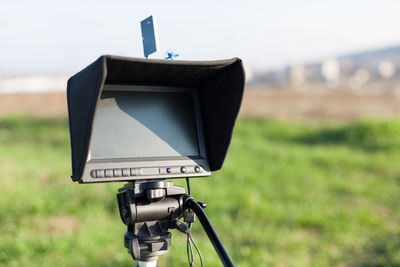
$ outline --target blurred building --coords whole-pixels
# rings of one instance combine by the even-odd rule
[[[5,94],[28,93],[37,93],[58,92],[65,91],[67,81],[70,76],[69,74],[60,74],[58,75],[26,75],[10,76],[0,75],[0,94]]]
[[[306,72],[304,65],[298,64],[294,65],[292,65],[289,69],[289,76],[290,84],[294,86],[294,88],[298,90],[302,90],[304,86],[304,83],[307,81]]]
[[[395,63],[390,60],[384,60],[379,63],[379,72],[382,78],[387,79],[392,78],[396,71],[396,67]]]
[[[335,88],[339,86],[341,79],[340,81],[341,75],[341,68],[340,64],[338,60],[334,58],[329,58],[322,62],[321,67],[321,73],[323,78],[325,82],[328,87]]]
[[[265,84],[271,86],[290,86],[291,88],[304,90],[312,85],[316,85],[325,88],[339,88],[359,89],[368,85],[374,85],[375,88],[384,88],[383,84],[387,84],[393,81],[397,81],[400,85],[400,46],[393,47],[345,55],[323,59],[319,61],[301,64],[294,64],[283,69],[278,70],[260,71],[254,73],[251,83]]]

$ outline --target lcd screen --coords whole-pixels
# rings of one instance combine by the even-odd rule
[[[90,149],[90,159],[160,157],[167,157],[186,156],[193,157],[200,156],[193,96],[187,92],[123,91],[103,91],[100,100],[97,105],[93,127]]]

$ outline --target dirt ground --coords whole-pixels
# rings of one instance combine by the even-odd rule
[[[327,91],[299,92],[292,90],[276,90],[254,89],[247,89],[245,93],[241,110],[241,116],[263,116],[286,119],[295,119],[299,118],[308,119],[327,119],[345,121],[356,119],[363,116],[374,117],[381,117],[400,116],[400,95],[390,91],[380,92],[368,92],[360,93],[349,91]],[[0,94],[0,115],[28,113],[37,115],[54,116],[66,116],[67,112],[66,97],[64,93],[49,93],[45,94]]]
[[[0,115],[17,114],[26,114],[26,113],[38,115],[49,116],[54,116],[58,117],[67,115],[67,108],[66,97],[65,93],[47,93],[43,94],[0,94]]]
[[[353,120],[362,117],[385,117],[400,116],[400,95],[392,91],[370,92],[338,91],[325,91],[299,92],[291,90],[248,90],[245,94],[241,111],[241,115],[245,116],[252,115],[256,115],[287,119],[308,118],[327,119],[345,121]]]

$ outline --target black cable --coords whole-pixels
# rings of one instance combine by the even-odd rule
[[[189,178],[186,178],[187,189],[188,191],[188,195],[191,195],[191,191],[190,182]]]
[[[191,244],[190,236],[188,233],[187,238],[187,254],[189,265],[191,267],[193,267],[194,261],[194,255],[193,250]],[[189,178],[186,178],[187,189],[189,196],[191,193],[191,191]],[[191,232],[191,223],[186,224]]]
[[[217,234],[206,214],[201,206],[189,195],[185,194],[184,197],[184,201],[187,206],[193,210],[199,219],[202,225],[204,230],[207,234],[217,253],[220,258],[221,262],[226,266],[234,266],[234,265]]]
[[[189,265],[191,267],[193,267],[194,260],[194,256],[190,240],[189,235],[188,233],[187,238],[187,254]],[[190,226],[190,223],[189,224]]]
[[[198,254],[200,259],[201,267],[203,267],[203,260],[202,255],[198,247],[193,239],[191,234],[189,234],[189,237],[195,248]]]
[[[192,245],[194,246],[199,256],[201,265],[203,267],[203,260],[202,255],[191,234],[192,223],[190,221],[187,225],[190,231],[190,232],[187,236],[187,253],[189,264],[190,267],[193,267],[194,261],[194,255]],[[189,178],[186,178],[187,188],[189,196],[191,193],[190,182]]]

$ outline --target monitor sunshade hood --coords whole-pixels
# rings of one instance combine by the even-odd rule
[[[100,116],[104,110],[104,102],[108,95],[114,99],[125,99],[132,98],[132,106],[142,97],[141,93],[147,90],[157,96],[159,103],[168,103],[168,97],[163,96],[162,92],[183,93],[191,95],[193,103],[195,126],[184,126],[189,129],[196,128],[199,142],[199,154],[206,165],[204,169],[205,175],[222,167],[230,142],[234,126],[241,104],[245,81],[243,65],[241,60],[237,58],[215,61],[185,61],[151,60],[113,56],[101,56],[100,58],[68,80],[67,94],[72,156],[72,180],[82,182],[101,182],[146,179],[146,176],[135,177],[128,173],[122,175],[122,171],[127,171],[129,166],[124,163],[113,170],[121,177],[107,179],[113,172],[112,163],[119,161],[117,156],[111,163],[103,161],[105,167],[101,169],[102,179],[89,180],[85,178],[90,172],[93,178],[97,173],[89,168],[91,143],[96,135],[92,132],[96,128],[95,121],[99,120],[96,115]],[[191,168],[197,167],[195,163],[188,165],[188,174],[173,175],[169,178],[196,176],[204,176],[195,174]],[[143,173],[150,179],[158,178],[154,173],[154,166],[146,165],[150,168],[144,168]],[[177,102],[173,106],[180,106],[186,101],[174,96]],[[167,160],[162,162],[164,168],[173,162]],[[132,93],[126,98],[123,91]],[[193,151],[188,148],[182,151]],[[139,170],[132,168],[132,172]]]

